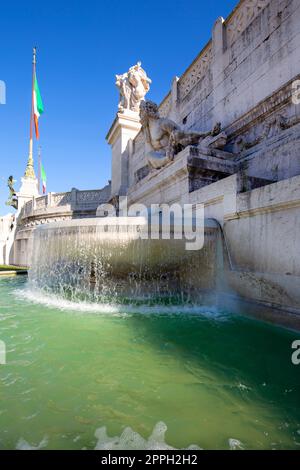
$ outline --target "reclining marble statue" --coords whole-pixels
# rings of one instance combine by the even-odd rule
[[[194,132],[182,130],[180,126],[170,119],[166,118],[160,117],[157,104],[151,101],[142,101],[140,105],[140,119],[144,135],[146,147],[146,152],[148,163],[153,169],[158,169],[164,166],[168,163],[174,160],[174,155],[189,145],[198,145],[202,152],[208,155],[210,151],[209,148],[211,144],[215,148],[220,148],[226,144],[226,134],[221,132],[221,124],[217,123],[213,130],[208,132]]]
[[[116,85],[120,92],[120,96],[118,108],[119,108],[119,112],[124,112],[127,110],[132,111],[138,113],[141,101],[145,98],[146,93],[150,90],[151,79],[147,75],[145,71],[141,66],[141,62],[138,62],[137,64],[129,68],[128,72],[120,75],[116,75]]]

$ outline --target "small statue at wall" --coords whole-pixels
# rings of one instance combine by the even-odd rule
[[[184,131],[173,121],[167,118],[162,118],[159,116],[158,107],[154,102],[148,101],[143,101],[140,106],[140,117],[147,148],[147,158],[149,165],[153,168],[158,169],[173,161],[175,155],[189,145],[198,145],[200,141],[213,135],[211,131],[205,133]]]
[[[141,62],[139,62],[133,66],[125,73],[120,75],[116,75],[116,85],[120,92],[120,96],[119,103],[118,107],[120,112],[124,112],[125,110],[129,110],[135,112],[139,112],[140,104],[142,100],[144,100],[146,93],[150,90],[151,79],[147,75],[145,71],[141,66]]]
[[[14,207],[16,210],[18,207],[18,200],[16,192],[13,186],[16,181],[13,178],[13,176],[9,176],[7,183],[7,185],[9,189],[9,197],[7,201],[6,200],[6,205]]]

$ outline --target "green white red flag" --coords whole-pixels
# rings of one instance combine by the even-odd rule
[[[34,76],[33,101],[34,117],[35,128],[36,138],[39,139],[39,134],[38,121],[40,116],[44,111],[43,103],[38,85],[36,74]]]
[[[42,181],[42,190],[43,194],[46,194],[47,186],[47,179],[45,170],[42,164],[42,162],[40,162],[41,179]]]

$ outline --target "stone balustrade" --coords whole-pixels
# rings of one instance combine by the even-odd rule
[[[183,100],[202,78],[207,74],[212,62],[212,45],[211,40],[193,62],[190,66],[180,78],[178,84],[180,99]]]
[[[270,0],[240,0],[240,2],[226,20],[222,20],[223,24],[222,39],[222,43],[223,52],[231,48],[234,43],[238,40],[246,29],[258,16],[262,11],[270,2]],[[214,60],[220,61],[220,57],[214,57],[217,45],[215,40],[210,40],[191,64],[180,77],[178,81],[178,91],[181,102],[185,99],[193,89],[205,76],[209,77],[209,71]],[[171,92],[169,92],[162,101],[159,107],[161,117],[167,117],[171,110]]]
[[[77,190],[75,188],[68,192],[53,193],[51,192],[44,196],[34,197],[24,205],[20,214],[21,221],[26,225],[28,224],[33,225],[50,222],[52,220],[95,216],[97,208],[100,204],[105,203],[110,199],[111,187],[110,184],[99,190]]]

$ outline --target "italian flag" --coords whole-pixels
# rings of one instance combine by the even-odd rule
[[[34,79],[33,100],[34,119],[35,127],[36,138],[39,139],[38,118],[39,120],[40,115],[44,112],[44,109],[42,100],[38,85],[37,79],[35,74]]]
[[[47,185],[47,179],[45,170],[42,164],[42,162],[40,162],[41,179],[42,181],[42,191],[44,195],[46,193]]]

